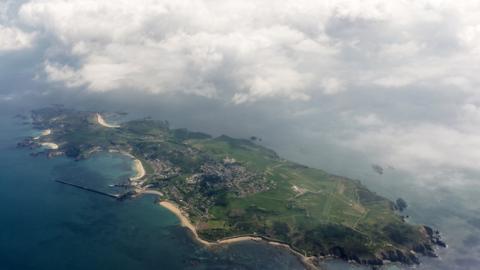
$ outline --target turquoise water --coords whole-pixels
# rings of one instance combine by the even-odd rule
[[[132,174],[130,159],[121,155],[99,154],[88,160],[76,162],[65,158],[48,159],[44,156],[30,157],[30,149],[19,149],[15,147],[16,143],[33,132],[28,125],[21,125],[19,120],[4,114],[0,119],[0,211],[1,215],[0,230],[0,270],[103,269],[134,270],[151,269],[302,269],[299,260],[282,249],[272,248],[264,244],[242,243],[209,251],[193,242],[186,230],[178,226],[178,219],[165,209],[153,203],[155,197],[147,196],[137,199],[118,202],[110,198],[57,183],[54,179],[62,179],[109,191],[108,185],[124,181]]]

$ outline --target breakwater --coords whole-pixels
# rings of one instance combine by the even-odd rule
[[[54,180],[59,183],[67,185],[81,189],[87,191],[91,192],[105,196],[119,200],[123,200],[127,198],[134,193],[133,191],[129,191],[124,193],[118,194],[110,193],[98,190],[85,186],[76,184],[62,180],[58,179]]]

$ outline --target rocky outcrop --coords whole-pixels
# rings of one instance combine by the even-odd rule
[[[409,265],[419,264],[420,263],[419,259],[414,252],[405,252],[398,249],[391,249],[393,250],[388,250],[381,253],[381,256],[384,262],[397,262]]]
[[[433,230],[431,227],[427,226],[424,225],[423,228],[427,236],[431,242],[433,244],[442,247],[447,247],[446,243],[441,239],[441,236],[439,231],[437,230]]]
[[[340,247],[335,247],[330,250],[330,254],[321,256],[319,256],[320,258],[325,257],[332,257],[359,264],[363,265],[378,266],[384,265],[389,263],[396,262],[401,263],[407,265],[413,265],[421,263],[420,262],[414,251],[409,253],[398,249],[394,249],[381,252],[375,256],[366,256],[368,257],[357,255],[347,255],[344,249]]]
[[[22,141],[17,143],[17,147],[20,148],[28,148],[33,149],[38,147],[38,144],[34,141],[33,137],[29,137],[22,140]]]
[[[335,247],[329,250],[329,254],[320,254],[318,258],[332,257],[359,264],[372,266],[372,269],[379,269],[377,267],[391,263],[399,263],[407,265],[416,265],[420,264],[419,254],[420,255],[431,257],[438,257],[435,251],[434,246],[446,247],[446,243],[441,238],[439,231],[423,225],[420,230],[424,234],[426,239],[428,242],[419,244],[413,247],[412,250],[407,251],[393,248],[391,249],[382,251],[374,256],[366,257],[348,254],[342,247]]]

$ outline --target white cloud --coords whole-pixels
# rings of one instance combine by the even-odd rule
[[[35,36],[44,41],[42,72],[48,81],[94,92],[124,90],[141,93],[194,95],[213,99],[224,104],[253,104],[259,101],[286,101],[290,107],[283,111],[293,111],[288,117],[315,119],[322,113],[332,114],[330,122],[350,122],[357,131],[354,135],[343,137],[342,143],[367,154],[373,152],[405,169],[418,170],[422,164],[432,167],[452,166],[473,169],[478,157],[479,117],[477,106],[480,102],[478,71],[480,35],[480,1],[407,0],[399,1],[368,0],[362,1],[338,0],[331,1],[289,0],[274,3],[266,0],[142,0],[138,1],[120,0],[26,0],[17,11],[0,7],[0,50],[34,47]],[[350,112],[345,119],[335,114],[345,110]],[[320,129],[325,125],[311,120],[313,128]]]
[[[326,95],[333,95],[337,94],[346,90],[344,83],[337,78],[335,78],[331,77],[333,78],[328,78],[321,81],[321,85],[323,89],[323,93]]]
[[[480,53],[480,24],[476,24],[478,25],[471,25],[464,28],[458,35],[459,38],[462,45],[463,45],[468,49],[472,51],[477,54]]]
[[[238,103],[273,97],[282,97],[295,100],[307,100],[311,76],[309,70],[301,70],[301,61],[293,54],[295,47],[310,43],[310,52],[324,49],[320,42],[308,37],[303,33],[280,22],[267,22],[272,19],[269,15],[258,26],[250,24],[261,14],[250,14],[255,7],[248,3],[243,4],[231,2],[223,5],[215,5],[206,1],[195,1],[191,3],[179,1],[144,1],[144,5],[127,1],[119,2],[64,1],[53,0],[49,1],[31,1],[22,7],[20,13],[23,21],[56,36],[70,51],[65,53],[80,60],[80,67],[71,71],[93,91],[104,91],[126,88],[160,93],[173,92],[181,92],[216,98],[220,96]],[[240,13],[233,17],[232,11]],[[222,88],[225,83],[230,88]],[[218,13],[225,10],[226,14]]]
[[[338,144],[369,155],[373,160],[377,160],[403,170],[414,173],[416,177],[438,179],[433,176],[443,174],[452,176],[463,171],[474,172],[480,172],[478,165],[480,161],[480,108],[474,104],[468,103],[458,107],[457,113],[450,124],[446,123],[421,123],[408,122],[403,124],[399,123],[381,121],[375,114],[357,116],[350,114],[344,114],[345,117],[352,117],[354,121],[362,127],[376,127],[372,129],[355,129],[346,136],[341,137],[343,140],[335,139]]]
[[[355,120],[358,125],[363,126],[378,126],[383,124],[383,123],[377,115],[372,113],[368,113],[370,114],[362,115],[358,115],[354,117]]]
[[[479,132],[480,128],[480,106],[471,103],[467,103],[462,106],[461,107],[457,114],[457,122],[463,131],[467,131],[472,133]]]
[[[451,74],[449,67],[459,54],[465,54],[475,50],[476,27],[480,22],[473,14],[479,6],[442,1],[403,1],[389,2],[374,0],[358,2],[342,0],[324,2],[304,0],[300,1],[285,1],[272,5],[270,1],[156,0],[129,1],[57,0],[30,0],[21,6],[18,17],[23,24],[55,38],[64,49],[62,59],[69,58],[78,63],[77,68],[70,70],[90,91],[110,91],[118,89],[128,89],[158,93],[186,93],[241,103],[279,97],[284,99],[308,101],[317,94],[315,90],[320,87],[323,94],[334,95],[359,85],[398,88],[436,80],[448,73],[451,77],[462,74]],[[465,44],[464,51],[458,51],[447,57],[438,57],[431,51],[444,49],[437,44],[449,43],[454,44]],[[441,35],[434,35],[430,30],[446,28]],[[73,86],[68,79],[65,86]],[[44,59],[53,63],[56,59]]]
[[[4,26],[0,24],[0,51],[10,51],[23,49],[31,47],[34,40],[35,35],[30,33],[23,32],[23,31],[17,28]]]
[[[67,65],[53,64],[47,61],[44,65],[44,69],[48,80],[54,82],[64,82],[67,87],[78,87],[86,83],[78,76],[77,72]]]
[[[394,88],[407,86],[415,82],[417,79],[415,75],[411,75],[403,74],[405,75],[400,75],[396,74],[398,75],[388,75],[384,77],[379,78],[375,80],[374,79],[374,83],[380,86],[387,88]]]
[[[13,1],[11,0],[2,0],[4,1],[0,2],[0,22],[4,22],[8,20],[9,16],[9,10],[10,10],[13,3]]]
[[[406,41],[408,42],[400,43],[384,44],[381,49],[379,53],[379,57],[383,58],[385,60],[401,60],[407,57],[415,57],[424,47],[425,49],[425,44],[418,44],[414,41]]]
[[[430,171],[433,169],[441,170],[451,168],[477,170],[480,159],[480,137],[476,134],[464,132],[441,125],[422,124],[417,126],[405,127],[386,126],[379,130],[370,130],[359,135],[351,141],[341,143],[359,151],[365,152],[374,153],[378,159],[397,168],[415,172],[420,175],[424,171]]]

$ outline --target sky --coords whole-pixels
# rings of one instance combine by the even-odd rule
[[[161,112],[166,117],[177,117],[178,124],[215,133],[231,133],[247,136],[253,132],[279,144],[294,138],[296,148],[314,152],[336,151],[355,157],[365,156],[374,162],[416,174],[425,183],[444,175],[449,177],[442,185],[475,184],[474,175],[480,172],[480,100],[478,68],[480,57],[480,1],[409,0],[389,1],[366,0],[362,1],[335,0],[329,1],[297,0],[293,1],[167,0],[103,0],[3,0],[0,4],[0,104],[24,104],[35,101],[84,103],[88,106],[109,106]]]

